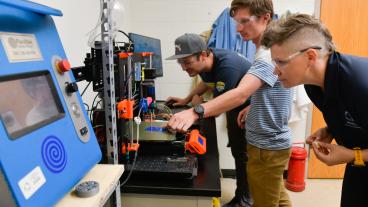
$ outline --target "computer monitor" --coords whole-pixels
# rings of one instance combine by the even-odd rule
[[[162,77],[163,75],[162,59],[161,50],[161,41],[158,39],[141,35],[133,33],[129,33],[129,38],[133,41],[134,45],[134,52],[153,52],[153,60],[152,67],[155,68],[155,77]]]

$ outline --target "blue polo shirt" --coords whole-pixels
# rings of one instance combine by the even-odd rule
[[[368,148],[368,58],[359,57],[341,54],[335,51],[329,58],[326,71],[324,84],[325,92],[320,87],[311,85],[305,85],[306,92],[312,101],[323,114],[323,116],[327,124],[329,132],[333,135],[337,143],[351,149],[355,147]]]
[[[214,56],[214,61],[212,70],[208,72],[203,72],[199,74],[203,81],[208,85],[213,88],[214,97],[218,96],[236,87],[240,81],[250,68],[251,64],[244,56],[236,52],[225,50],[223,49],[211,48],[212,52]]]

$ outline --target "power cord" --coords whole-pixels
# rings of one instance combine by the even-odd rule
[[[137,148],[136,152],[135,150],[135,155],[134,157],[132,166],[129,173],[127,177],[123,183],[121,183],[120,187],[124,186],[130,178],[135,167],[136,162],[138,153],[138,149],[140,148]],[[141,123],[140,113],[142,108],[142,106],[140,109],[137,117],[134,117],[134,121],[137,125],[137,139],[136,137],[137,141],[136,143],[139,144],[139,126]]]

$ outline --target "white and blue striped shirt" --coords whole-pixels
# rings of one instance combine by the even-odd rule
[[[270,51],[263,48],[259,48],[256,53],[254,62],[248,72],[250,74],[255,76],[264,82],[263,86],[254,93],[251,98],[251,108],[247,116],[246,123],[246,136],[248,143],[262,149],[277,150],[286,149],[291,147],[291,140],[292,136],[290,128],[288,126],[288,120],[290,116],[292,97],[292,90],[290,89],[283,88],[280,81],[278,81],[278,76],[273,74],[274,68],[273,64],[271,62],[271,56]]]

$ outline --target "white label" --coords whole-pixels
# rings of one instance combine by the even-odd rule
[[[40,167],[38,166],[30,172],[18,182],[18,186],[19,186],[25,198],[25,199],[29,199],[45,182],[46,184],[46,179]]]
[[[42,54],[41,54],[37,40],[34,34],[30,34],[10,33],[0,33],[2,43],[7,55],[9,62],[17,62],[36,61],[43,60]]]

